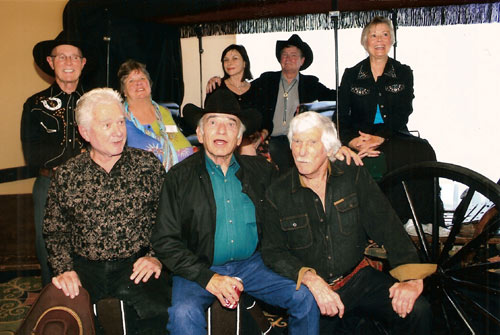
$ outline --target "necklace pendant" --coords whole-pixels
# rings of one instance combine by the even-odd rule
[[[284,98],[288,98],[288,92],[285,92],[283,95]]]
[[[283,126],[286,126],[286,120],[283,121]]]

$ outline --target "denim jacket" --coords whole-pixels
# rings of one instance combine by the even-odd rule
[[[312,268],[324,279],[328,282],[348,273],[362,260],[369,238],[387,249],[389,263],[393,267],[409,263],[419,263],[419,258],[415,248],[387,199],[364,167],[348,166],[342,161],[331,163],[326,187],[325,202],[325,212],[321,200],[312,190],[301,185],[297,168],[293,169],[270,186],[266,193],[267,202],[265,207],[266,223],[263,227],[262,254],[265,263],[276,272],[293,280],[297,280],[300,269],[305,267]]]

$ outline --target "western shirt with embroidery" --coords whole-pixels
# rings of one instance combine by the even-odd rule
[[[82,152],[85,141],[81,138],[76,125],[74,109],[78,100],[84,92],[82,87],[78,86],[75,92],[68,94],[61,90],[57,83],[55,83],[47,89],[28,98],[23,107],[21,126],[21,138],[24,156],[26,162],[29,166],[47,168],[54,168]]]

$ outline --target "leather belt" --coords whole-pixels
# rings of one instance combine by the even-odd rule
[[[49,178],[53,176],[55,172],[54,169],[42,168],[39,169],[39,174],[40,176],[49,177]]]
[[[357,273],[362,269],[368,266],[370,266],[370,262],[365,257],[350,273],[344,276],[341,276],[336,279],[330,283],[329,282],[330,288],[334,291],[335,291],[346,285],[349,280]]]

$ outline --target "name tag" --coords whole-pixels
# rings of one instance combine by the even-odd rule
[[[173,133],[178,132],[178,127],[175,125],[165,125],[165,131],[169,133]]]

